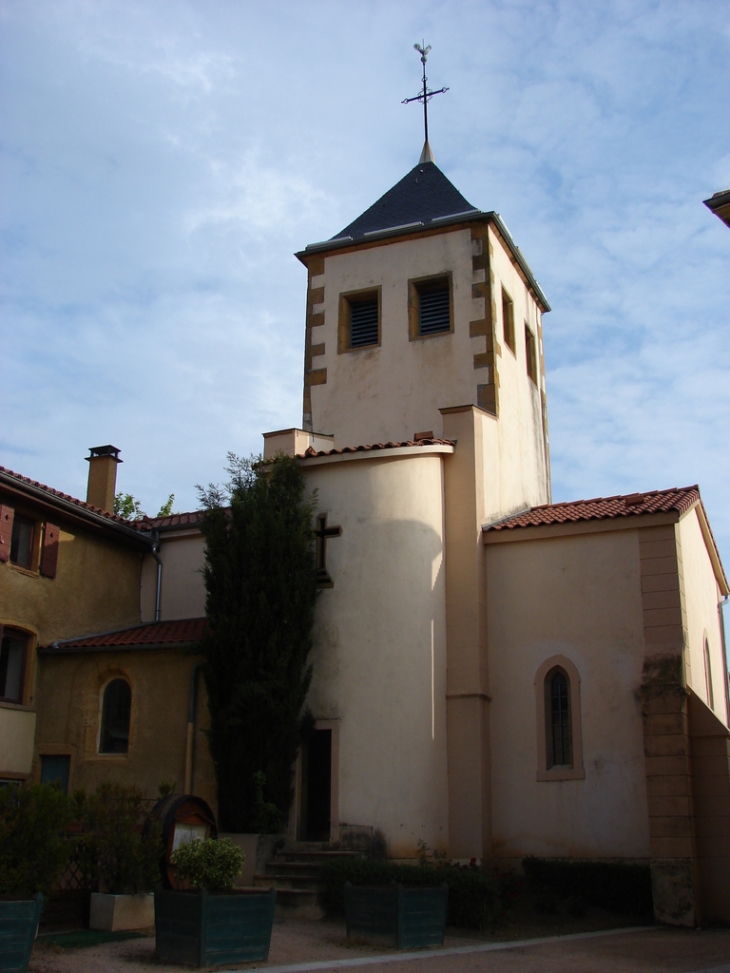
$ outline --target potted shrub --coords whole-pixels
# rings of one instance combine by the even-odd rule
[[[391,942],[399,949],[419,948],[443,944],[447,911],[449,888],[446,882],[437,887],[414,887],[406,888],[400,883],[384,887],[357,887],[346,881],[344,889],[345,913],[348,940],[353,934]]]
[[[154,921],[154,904],[151,890],[160,879],[161,829],[158,823],[142,832],[146,811],[146,803],[137,787],[105,782],[89,797],[80,796],[80,816],[86,832],[79,839],[80,857],[90,875],[95,875],[99,890],[91,895],[90,928],[115,931],[150,927]]]
[[[72,804],[57,785],[37,784],[26,788],[6,786],[0,789],[0,971],[26,971],[45,896],[53,890],[68,861],[71,849],[65,833],[72,814]]]
[[[234,884],[243,864],[244,855],[229,839],[208,838],[184,843],[172,854],[171,861],[176,867],[176,879],[186,881],[192,888],[185,890],[155,889],[155,919],[157,954],[162,962],[200,966],[217,966],[268,959],[276,898],[276,890],[233,889]]]

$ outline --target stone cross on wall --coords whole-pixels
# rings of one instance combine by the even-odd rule
[[[314,532],[316,540],[316,553],[317,585],[322,588],[327,587],[333,587],[334,583],[326,567],[326,545],[328,538],[340,536],[342,532],[342,526],[327,526],[327,513],[317,515],[317,526]]]

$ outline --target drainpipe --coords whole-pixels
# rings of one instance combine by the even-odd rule
[[[193,779],[193,761],[194,743],[195,723],[197,703],[197,692],[198,674],[204,663],[198,662],[193,667],[191,675],[186,743],[185,766],[184,784],[183,793],[188,794],[192,793]]]
[[[162,562],[159,555],[160,543],[159,530],[153,530],[151,535],[153,543],[151,550],[152,555],[155,560],[157,565],[156,576],[156,584],[155,607],[154,622],[160,621],[161,596],[162,574]]]

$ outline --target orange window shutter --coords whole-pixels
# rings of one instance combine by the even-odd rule
[[[47,522],[44,529],[42,550],[40,564],[40,573],[47,577],[52,578],[56,577],[59,543],[60,530],[57,526]]]
[[[14,509],[6,505],[0,505],[0,561],[8,561],[10,557],[13,524],[14,518]]]

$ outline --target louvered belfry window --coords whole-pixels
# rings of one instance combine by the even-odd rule
[[[435,280],[422,283],[416,285],[418,295],[419,335],[428,335],[451,330],[450,289],[448,278],[440,278]]]
[[[358,347],[377,344],[379,339],[378,315],[378,296],[374,296],[361,299],[349,299],[350,315],[350,347]]]

